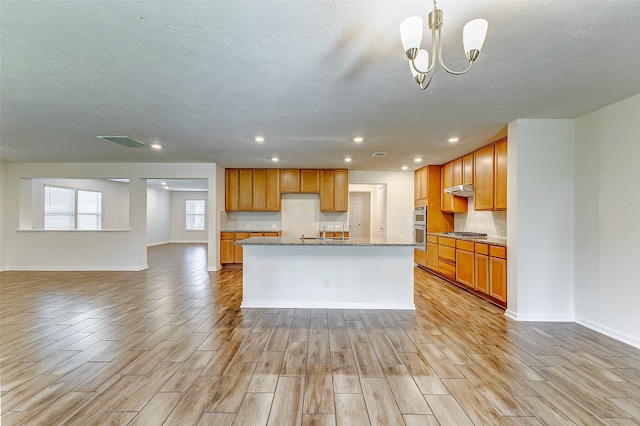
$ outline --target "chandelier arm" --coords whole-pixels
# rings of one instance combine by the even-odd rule
[[[474,61],[469,61],[469,66],[465,70],[461,71],[454,71],[448,68],[444,63],[442,55],[442,37],[438,29],[438,36],[439,34],[438,41],[438,60],[441,66],[444,70],[450,74],[455,75],[461,75],[467,73],[472,67]],[[434,61],[435,63],[435,58]]]
[[[421,90],[426,90],[430,84],[432,80],[433,76],[435,73],[433,72],[429,74],[429,77],[425,85],[421,84],[419,86]]]

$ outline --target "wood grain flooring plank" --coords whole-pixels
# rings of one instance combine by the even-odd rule
[[[284,352],[268,352],[264,351],[258,361],[247,390],[249,392],[265,392],[274,393],[276,387],[280,371],[281,371],[284,358]]]
[[[369,426],[371,425],[364,397],[362,394],[345,393],[345,394],[335,394],[336,414],[336,426]]]
[[[306,342],[290,341],[284,353],[284,357],[280,374],[283,376],[304,376],[306,369],[306,364],[308,348],[308,343]]]
[[[303,413],[320,414],[335,413],[331,367],[329,364],[307,364],[306,385],[303,402]]]
[[[393,345],[389,339],[386,334],[374,334],[370,336],[371,343],[381,364],[403,364],[398,354]]]
[[[34,416],[25,422],[25,425],[34,426],[38,425],[46,426],[59,424],[63,424],[64,420],[94,395],[90,393],[80,392],[68,392],[59,399],[56,404],[51,404]]]
[[[328,333],[311,333],[309,339],[307,364],[326,364],[330,363],[330,345]]]
[[[409,352],[411,353],[401,353],[399,354],[404,364],[419,388],[422,394],[449,394],[448,390],[440,378],[428,363],[422,354]]]
[[[517,400],[538,420],[543,424],[548,425],[567,425],[565,426],[576,425],[570,419],[552,405],[549,405],[542,397],[516,397]]]
[[[247,392],[244,397],[235,417],[233,424],[239,426],[261,426],[267,423],[274,395],[273,393],[261,393]]]
[[[448,378],[464,378],[464,376],[444,353],[434,344],[417,344],[418,348],[424,359],[428,360],[429,365],[441,379]]]
[[[300,424],[302,420],[302,410],[304,382],[304,377],[279,377],[267,425],[270,426],[296,426]]]
[[[352,343],[359,342],[366,342],[364,343],[370,342],[369,334],[366,330],[362,321],[345,321],[347,331],[349,339]]]
[[[336,426],[335,414],[303,414],[302,422],[302,426]]]
[[[169,416],[163,424],[166,425],[180,425],[198,424],[206,408],[211,404],[211,400],[222,380],[220,376],[200,376],[183,396]]]
[[[351,351],[351,345],[347,331],[346,327],[330,327],[329,331],[330,351],[340,352]]]
[[[248,362],[253,363],[257,362],[261,355],[269,336],[268,333],[256,332],[249,335],[249,336],[239,349],[237,355],[234,360],[234,362]]]
[[[290,331],[290,327],[280,326],[275,326],[271,331],[264,349],[266,351],[278,351],[283,352],[286,350],[286,346],[288,342]]]
[[[180,363],[173,363],[163,362],[154,367],[144,379],[136,383],[133,389],[111,407],[111,411],[140,411],[144,406],[180,367]]]
[[[194,351],[190,358],[180,365],[178,369],[164,385],[160,390],[162,392],[187,392],[191,386],[211,360],[215,353],[214,351]]]
[[[386,364],[383,368],[387,381],[401,413],[403,414],[432,414],[424,397],[406,367],[403,364],[395,365]]]
[[[402,416],[406,426],[438,426],[439,424],[434,415],[404,415]]]
[[[331,352],[331,364],[333,383],[333,389],[335,393],[362,393],[358,372],[353,353],[351,352]]]
[[[472,426],[475,425],[457,401],[452,395],[424,395],[439,424],[443,426]]]
[[[340,309],[331,309],[327,311],[328,325],[328,327],[346,327],[342,310]]]
[[[232,426],[236,413],[203,413],[199,422],[197,426]]]
[[[242,400],[249,384],[257,363],[242,363],[234,363],[230,368],[222,380],[213,398],[211,403],[206,411],[211,412],[237,412],[242,402]]]
[[[202,372],[201,375],[212,375],[221,376],[225,375],[243,342],[230,341],[226,341],[215,354],[209,363]]]
[[[364,377],[360,379],[367,410],[372,426],[381,425],[403,425],[404,423],[402,416],[392,392],[387,381],[383,378],[372,378]]]
[[[174,409],[178,403],[183,397],[185,393],[177,392],[159,392],[154,395],[141,411],[137,413],[130,423],[128,423],[128,426],[142,426],[155,424],[159,425],[163,424],[169,415]]]
[[[374,349],[370,343],[353,343],[352,346],[358,372],[360,377],[384,377],[383,371]]]
[[[471,384],[467,379],[443,379],[443,381],[453,396],[460,405],[475,424],[487,424],[498,425],[503,424],[503,419],[495,409]]]

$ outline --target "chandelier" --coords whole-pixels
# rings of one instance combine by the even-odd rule
[[[441,67],[447,72],[454,75],[462,75],[470,70],[474,62],[478,57],[485,40],[488,26],[488,22],[483,19],[475,19],[468,22],[463,28],[463,45],[466,57],[469,63],[468,67],[461,71],[453,71],[444,64],[442,56],[442,43],[441,28],[443,24],[443,11],[437,8],[435,0],[433,0],[433,9],[428,16],[432,37],[432,58],[430,62],[429,51],[420,48],[423,30],[423,21],[421,17],[415,16],[406,19],[400,24],[401,37],[404,49],[409,62],[410,70],[421,90],[425,90],[431,82],[436,61],[440,63]]]

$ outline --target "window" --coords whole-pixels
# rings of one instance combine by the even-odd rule
[[[186,200],[186,230],[205,230],[205,200]]]
[[[101,203],[102,193],[94,191],[88,191],[76,189],[51,186],[45,186],[44,207],[44,229],[51,230],[77,229],[90,230],[94,230],[101,229]]]

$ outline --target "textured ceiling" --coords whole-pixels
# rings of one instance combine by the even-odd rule
[[[438,69],[430,88],[422,93],[411,78],[399,37],[399,23],[407,16],[419,14],[426,19],[431,1],[6,1],[0,2],[1,25],[0,126],[0,156],[4,161],[109,162],[216,162],[228,167],[346,167],[357,170],[398,170],[403,164],[416,169],[413,157],[422,156],[425,164],[440,164],[483,145],[512,120],[519,118],[572,118],[640,93],[640,33],[636,30],[640,11],[639,0],[511,0],[439,1],[438,6],[444,10],[444,58],[450,68],[461,69],[465,64],[461,43],[461,28],[467,20],[481,16],[489,20],[489,36],[472,72],[455,78]],[[99,139],[96,135],[125,135],[149,144],[158,140],[165,149],[127,148]],[[390,153],[384,158],[370,158],[376,150]],[[445,142],[451,135],[461,138],[457,145]],[[257,134],[267,138],[261,145],[252,140]],[[358,134],[366,139],[359,145],[351,140]],[[342,161],[347,155],[354,159],[348,165]],[[274,155],[281,159],[276,165],[270,160]]]

